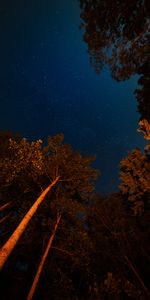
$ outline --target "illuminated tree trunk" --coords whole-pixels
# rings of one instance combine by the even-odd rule
[[[43,255],[40,262],[38,269],[34,278],[34,280],[29,292],[26,300],[32,300],[34,295],[34,293],[38,283],[42,270],[47,257],[52,244],[53,240],[55,236],[56,232],[57,229],[61,219],[61,215],[60,214],[57,218],[56,224],[55,225],[54,230],[48,242],[47,246]]]
[[[35,213],[39,206],[42,202],[47,194],[51,189],[57,182],[59,179],[59,175],[41,194],[26,214],[16,229],[8,240],[1,249],[0,252],[0,271],[7,260],[12,251],[17,243],[22,234],[26,228],[29,222]]]

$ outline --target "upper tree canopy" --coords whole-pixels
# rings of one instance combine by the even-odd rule
[[[45,189],[54,179],[60,177],[53,189],[44,199],[44,200],[21,237],[10,258],[9,263],[15,265],[15,273],[19,271],[17,263],[23,266],[27,261],[27,268],[24,272],[25,279],[30,278],[40,256],[43,250],[43,246],[49,237],[56,221],[57,212],[62,215],[61,224],[56,241],[56,250],[53,249],[54,255],[48,258],[46,264],[46,268],[51,270],[48,279],[43,281],[51,292],[55,286],[54,295],[57,288],[59,296],[62,293],[58,289],[57,281],[58,273],[61,274],[61,286],[69,295],[68,286],[70,283],[72,291],[74,277],[79,268],[88,271],[89,258],[88,249],[91,247],[85,225],[85,219],[87,207],[87,202],[94,189],[94,182],[97,178],[98,172],[92,168],[91,163],[96,158],[82,156],[79,151],[73,151],[71,146],[63,143],[64,138],[63,134],[59,134],[53,137],[48,137],[47,145],[43,146],[41,140],[30,142],[26,139],[16,138],[9,135],[4,138],[6,142],[2,144],[0,138],[0,149],[3,154],[0,158],[0,167],[1,181],[0,190],[3,201],[11,199],[13,207],[13,213],[8,222],[4,222],[2,231],[3,235],[1,243],[4,244],[18,224],[22,219],[29,209],[41,192],[41,189]],[[16,290],[11,292],[18,295],[18,288],[15,282]],[[22,284],[25,288],[26,280],[22,280]],[[54,267],[50,265],[53,259]],[[65,288],[63,283],[67,281]],[[20,299],[26,298],[20,295]]]
[[[127,0],[123,1],[113,0],[80,0],[81,14],[82,24],[81,26],[84,30],[84,39],[88,46],[91,62],[98,73],[100,71],[105,63],[109,64],[114,78],[121,80],[129,78],[131,74],[135,73],[140,66],[142,66],[147,59],[147,55],[149,50],[149,45],[148,40],[149,40],[150,18],[150,5],[148,0],[135,0],[131,1]]]
[[[59,175],[59,186],[62,186],[63,193],[69,192],[70,196],[78,192],[81,198],[85,198],[94,188],[94,182],[97,177],[98,172],[91,167],[91,164],[95,157],[85,157],[81,155],[79,151],[73,151],[70,145],[63,144],[64,134],[59,134],[53,137],[48,136],[48,141],[46,146],[42,146],[42,141],[38,140],[34,142],[29,142],[26,138],[18,139],[7,136],[5,138],[6,142],[1,144],[0,172],[1,176],[0,179],[1,187],[4,188],[13,184],[20,185],[23,189],[31,187],[33,183],[38,185],[43,188]]]
[[[149,44],[150,36],[150,1],[146,0],[127,0],[123,1],[119,0],[80,0],[81,16],[82,21],[81,26],[83,30],[83,38],[87,45],[91,64],[97,73],[101,71],[105,65],[109,66],[113,78],[119,81],[127,79],[133,74],[141,75],[138,81],[139,86],[135,93],[138,104],[138,110],[140,113],[142,119],[147,119],[150,123],[150,106],[149,102],[150,88],[150,66],[149,62],[150,42]]]

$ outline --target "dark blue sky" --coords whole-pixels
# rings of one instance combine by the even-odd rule
[[[95,166],[103,173],[97,185],[99,191],[108,193],[116,190],[118,173],[118,165],[121,158],[125,157],[128,151],[136,147],[142,147],[144,143],[143,138],[136,132],[139,116],[136,111],[136,101],[133,94],[137,83],[136,77],[132,77],[129,81],[118,83],[112,80],[108,70],[104,70],[102,74],[96,75],[90,65],[86,46],[82,39],[82,32],[79,28],[80,22],[80,11],[78,1],[73,0],[29,1],[16,1],[3,0],[0,4],[0,33],[1,37],[0,56],[0,127],[5,130],[17,131],[23,136],[32,139],[43,138],[61,132],[65,133],[65,143],[71,143],[74,149],[80,149],[82,153],[97,155]]]

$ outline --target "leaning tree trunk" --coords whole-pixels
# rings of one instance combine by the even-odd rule
[[[52,234],[48,242],[47,246],[43,255],[40,262],[38,269],[34,278],[34,280],[31,287],[26,300],[32,300],[34,295],[34,293],[38,283],[42,270],[47,257],[52,244],[53,240],[55,236],[56,232],[57,229],[61,219],[61,215],[59,215],[56,222],[53,233]]]
[[[22,234],[26,228],[29,222],[35,213],[39,206],[42,202],[47,194],[51,189],[57,182],[59,180],[59,176],[55,178],[55,179],[41,194],[26,214],[16,229],[8,240],[1,249],[0,252],[0,270],[1,270],[8,258],[18,241]]]

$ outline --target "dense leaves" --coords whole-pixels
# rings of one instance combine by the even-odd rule
[[[128,157],[122,160],[120,164],[121,168],[121,171],[120,176],[122,183],[121,181],[120,189],[124,195],[126,195],[131,204],[131,206],[135,215],[141,214],[145,209],[146,211],[150,204],[150,145],[148,144],[145,148],[144,154],[138,149],[133,150],[128,156]],[[140,127],[139,131],[143,133],[144,133],[144,137],[148,140],[150,139],[150,126],[146,119],[140,121]]]
[[[122,181],[120,188],[123,194],[127,195],[128,199],[132,204],[132,207],[135,214],[141,214],[145,208],[145,206],[150,199],[149,200],[150,194],[150,161],[148,156],[147,158],[147,155],[141,153],[140,149],[136,149],[131,152],[125,160],[124,158],[121,162],[121,170],[120,177]]]
[[[94,158],[92,157],[84,157],[78,152],[74,152],[70,145],[63,144],[63,134],[56,135],[58,136],[48,138],[48,144],[42,148],[42,141],[29,142],[25,139],[18,140],[8,137],[6,151],[0,162],[1,172],[1,191],[2,203],[11,198],[13,199],[12,216],[8,225],[7,221],[3,222],[3,235],[1,241],[1,245],[5,241],[30,207],[34,201],[34,197],[38,195],[40,190],[44,188],[57,175],[61,176],[59,182],[43,204],[39,209],[35,217],[31,220],[29,225],[14,251],[12,256],[8,261],[4,270],[4,283],[5,281],[5,273],[7,274],[9,283],[9,269],[13,270],[15,275],[20,276],[19,274],[23,272],[24,282],[21,283],[20,289],[16,296],[18,281],[14,279],[10,271],[10,279],[13,284],[9,292],[3,296],[9,297],[9,296],[20,299],[26,294],[26,286],[29,290],[29,283],[33,274],[33,269],[36,269],[41,254],[54,227],[58,212],[62,215],[61,229],[56,240],[57,246],[54,252],[54,258],[47,259],[47,265],[51,264],[51,260],[56,258],[56,263],[61,271],[63,278],[67,277],[69,281],[76,277],[74,274],[75,270],[81,268],[81,259],[84,271],[88,266],[88,249],[90,245],[85,227],[86,203],[94,189],[93,181],[97,178],[98,172],[91,167],[90,165]],[[66,257],[67,253],[71,258],[70,263],[65,271]],[[55,280],[54,271],[52,283]],[[62,254],[63,252],[63,258],[59,258]],[[62,281],[62,288],[65,286]]]
[[[149,100],[150,90],[150,81],[149,77],[150,71],[149,63],[150,41],[150,5],[148,0],[135,0],[131,1],[127,0],[123,1],[113,0],[80,0],[81,15],[81,27],[83,30],[83,40],[87,43],[90,60],[90,63],[97,73],[100,73],[106,64],[109,68],[113,78],[119,81],[129,79],[134,74],[138,74],[140,77],[138,81],[139,86],[135,92],[138,104],[138,110],[141,114],[141,118],[150,121],[150,104]]]
[[[125,0],[127,1],[108,0],[104,1],[94,0],[80,0],[81,14],[82,23],[81,26],[84,31],[84,39],[88,46],[91,62],[98,73],[101,70],[105,63],[109,64],[114,78],[120,80],[129,78],[147,59],[148,49],[149,49],[148,42],[149,38],[150,10],[149,1],[145,0],[146,1],[137,0],[131,1]]]

